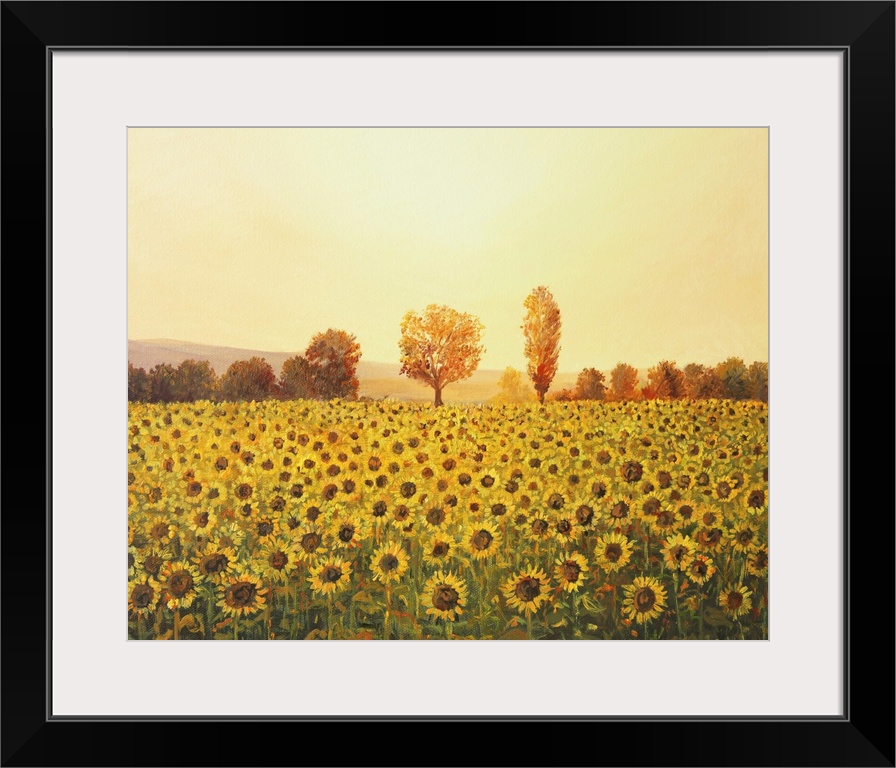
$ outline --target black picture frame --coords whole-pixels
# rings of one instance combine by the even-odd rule
[[[2,238],[8,271],[5,333],[7,413],[40,412],[39,397],[47,403],[44,435],[31,423],[22,435],[9,419],[3,525],[2,766],[108,765],[401,764],[454,764],[458,763],[623,765],[894,766],[893,567],[892,463],[880,455],[879,440],[888,445],[892,414],[887,360],[893,348],[894,262],[894,2],[637,2],[421,4],[228,2],[2,2]],[[845,399],[822,417],[843,420],[844,457],[820,457],[818,483],[834,470],[843,471],[846,583],[838,583],[819,564],[807,578],[807,590],[818,603],[819,632],[834,631],[824,606],[824,592],[844,590],[846,608],[844,710],[843,717],[467,718],[433,727],[435,718],[420,717],[413,727],[432,748],[426,755],[415,753],[398,718],[347,718],[297,724],[285,718],[246,718],[239,738],[231,721],[206,718],[57,718],[48,716],[49,664],[49,557],[51,409],[50,235],[48,211],[51,62],[53,50],[144,47],[208,49],[261,48],[535,49],[730,49],[842,50],[846,83],[844,205],[844,371],[832,360],[819,361],[819,375],[843,375]],[[710,703],[716,674],[726,674],[725,685],[750,685],[749,673],[686,671],[688,684],[705,685]],[[656,697],[675,697],[658,670]],[[557,675],[557,689],[576,682],[574,669]],[[22,301],[31,289],[40,294],[22,316]],[[852,379],[852,358],[870,357]],[[413,33],[399,34],[407,18],[416,19]],[[47,487],[46,515],[42,515],[39,489]],[[135,690],[153,678],[135,672]],[[74,500],[73,509],[88,508],[89,500]],[[506,724],[516,725],[518,733],[507,739]],[[47,372],[43,389],[37,370]]]

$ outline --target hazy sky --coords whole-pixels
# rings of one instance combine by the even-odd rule
[[[572,372],[591,366],[608,370],[621,360],[645,368],[662,359],[713,364],[733,354],[749,362],[768,359],[767,129],[622,129],[576,128],[173,129],[139,128],[129,130],[128,336],[132,339],[164,338],[282,352],[302,352],[313,334],[333,327],[356,334],[366,361],[397,362],[400,321],[405,312],[435,302],[477,315],[485,326],[482,368],[523,367],[523,300],[535,286],[547,285],[560,307],[562,322],[560,370]]]

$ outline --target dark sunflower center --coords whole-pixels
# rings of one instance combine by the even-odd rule
[[[203,528],[207,526],[209,521],[209,512],[202,512],[195,516],[194,521],[197,527]]]
[[[454,588],[448,585],[438,585],[435,590],[432,597],[432,603],[435,608],[442,611],[448,611],[454,609],[457,605],[459,601],[459,594]]]
[[[634,596],[634,604],[636,609],[640,612],[647,612],[652,609],[656,602],[656,595],[653,590],[648,587],[644,587],[638,590],[637,590]]]
[[[145,608],[150,605],[154,595],[152,588],[145,584],[135,586],[131,594],[131,599],[134,605],[138,608]]]
[[[727,600],[728,607],[733,610],[740,608],[743,602],[743,595],[738,591],[733,591],[728,593]]]
[[[286,554],[280,551],[277,551],[270,556],[269,560],[270,566],[276,570],[281,570],[288,564],[288,558]]]
[[[489,488],[494,485],[495,480],[491,475],[486,475],[481,479],[481,483],[484,487]]]
[[[705,577],[708,572],[708,567],[705,561],[697,559],[692,565],[691,568],[691,573],[698,577]]]
[[[768,556],[763,550],[757,553],[755,560],[755,567],[758,569],[762,569],[768,566]]]
[[[335,566],[327,566],[322,571],[320,575],[320,579],[322,583],[326,583],[333,584],[339,581],[342,576],[342,570]]]
[[[200,564],[200,569],[203,573],[208,574],[219,573],[225,570],[227,566],[227,557],[221,553],[214,553],[203,558]]]
[[[160,557],[153,555],[149,555],[144,559],[143,566],[144,570],[149,574],[154,576],[158,574],[163,562]]]
[[[531,602],[537,598],[541,591],[540,581],[532,577],[527,576],[518,581],[515,588],[515,593],[518,598],[525,602]]]
[[[678,513],[681,518],[685,520],[690,520],[693,514],[693,508],[689,505],[683,505],[678,509]]]
[[[164,523],[159,523],[152,527],[151,534],[153,538],[159,540],[163,538],[168,535],[169,529],[168,525]]]
[[[355,528],[350,524],[345,524],[340,528],[338,533],[338,537],[343,543],[347,543],[351,541],[354,536]]]
[[[274,528],[273,523],[269,521],[260,521],[257,525],[257,531],[259,536],[268,536],[273,532]]]
[[[624,502],[619,502],[611,509],[611,516],[616,519],[620,520],[626,518],[628,515],[629,509],[628,505]]]
[[[761,490],[755,490],[750,493],[748,500],[748,505],[751,507],[756,508],[760,507],[764,504],[765,498],[764,492]]]
[[[242,500],[246,500],[250,498],[253,493],[253,489],[251,485],[243,483],[239,485],[236,490],[236,494],[238,498]]]
[[[682,545],[678,545],[670,550],[670,554],[671,558],[674,562],[681,563],[687,555],[688,551],[687,547]]]
[[[227,590],[225,598],[225,602],[231,607],[236,608],[243,608],[252,605],[255,600],[257,590],[256,585],[250,582],[239,582],[230,586]]]
[[[561,534],[565,534],[569,533],[572,529],[572,524],[567,520],[560,520],[557,524],[557,529]]]
[[[561,572],[564,579],[569,582],[573,583],[577,581],[581,572],[581,568],[575,561],[567,560],[561,566]]]
[[[398,568],[399,564],[399,560],[394,554],[388,553],[381,558],[379,566],[383,572],[389,572]]]
[[[721,538],[721,530],[716,528],[706,531],[701,531],[699,535],[703,544],[712,546],[720,542]]]
[[[494,516],[503,516],[507,510],[505,505],[501,503],[497,503],[492,506],[491,511]]]
[[[751,529],[746,529],[738,532],[736,537],[738,542],[743,545],[748,545],[752,541],[753,537],[753,533]]]
[[[489,548],[493,540],[493,536],[488,530],[483,529],[476,532],[471,539],[472,546],[479,551],[483,551]]]
[[[312,532],[304,534],[301,540],[300,545],[306,553],[313,553],[319,545],[321,540],[319,534]]]
[[[172,574],[168,581],[168,589],[174,597],[182,597],[193,588],[193,577],[187,570],[181,570]]]
[[[448,543],[442,541],[438,541],[433,544],[431,555],[435,557],[442,557],[446,556],[449,550],[449,546]]]
[[[429,523],[434,526],[440,525],[445,519],[445,513],[443,509],[439,507],[432,507],[427,513],[426,518]]]
[[[605,548],[604,555],[607,560],[612,563],[617,563],[622,556],[623,552],[621,545],[617,543],[608,543]]]
[[[656,515],[656,519],[658,526],[663,527],[671,527],[674,523],[674,517],[673,513],[667,510],[665,510]]]
[[[548,499],[548,505],[551,509],[558,510],[562,508],[564,504],[564,499],[560,494],[554,493]]]
[[[547,530],[549,526],[547,521],[540,518],[535,518],[532,523],[532,531],[537,535],[543,535]]]
[[[591,521],[593,517],[593,511],[590,507],[582,505],[576,511],[576,518],[581,525],[588,525]]]
[[[405,498],[410,498],[415,495],[416,491],[416,485],[412,482],[406,482],[401,485],[400,491],[401,495]]]

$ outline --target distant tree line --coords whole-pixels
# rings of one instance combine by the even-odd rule
[[[638,371],[631,365],[620,363],[611,371],[608,383],[603,373],[593,368],[584,369],[579,375],[574,388],[561,390],[549,398],[557,401],[592,400],[620,401],[644,399],[648,400],[703,399],[714,398],[738,400],[750,399],[768,402],[768,363],[754,362],[748,366],[741,358],[731,357],[713,367],[692,363],[679,370],[675,362],[665,360],[648,369],[647,384],[639,387]]]
[[[277,399],[306,399],[329,400],[335,398],[354,400],[358,397],[359,382],[355,373],[362,353],[354,335],[341,330],[330,329],[314,336],[304,354],[291,357],[284,362],[279,378],[272,367],[265,359],[259,357],[233,362],[222,376],[218,377],[208,361],[185,360],[177,367],[162,363],[147,370],[128,364],[128,401],[153,403],[192,402],[197,400],[242,401]]]

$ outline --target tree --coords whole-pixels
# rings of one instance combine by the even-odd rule
[[[747,368],[742,359],[731,357],[716,366],[716,371],[721,381],[722,387],[722,397],[738,400],[747,399]]]
[[[613,370],[610,375],[610,389],[611,399],[616,400],[625,400],[634,399],[636,395],[638,382],[638,371],[633,366],[620,362]]]
[[[701,399],[716,398],[721,396],[722,384],[715,368],[694,363],[690,363],[683,368],[685,396],[692,399]]]
[[[211,399],[216,385],[216,375],[208,361],[198,361],[190,359],[182,362],[178,367],[174,376],[174,389],[175,399],[179,402],[191,402]]]
[[[750,399],[759,400],[764,402],[768,402],[768,363],[760,362],[753,362],[748,369],[746,377],[746,385],[747,395]]]
[[[131,402],[146,402],[150,401],[151,395],[151,386],[149,377],[145,369],[136,367],[129,363],[128,366],[128,400]]]
[[[148,373],[150,388],[150,402],[161,403],[166,403],[175,402],[176,398],[176,371],[174,367],[165,363],[155,365]]]
[[[287,399],[312,399],[316,398],[315,383],[315,367],[303,356],[295,356],[284,361],[279,384],[282,395]]]
[[[681,370],[679,370],[674,362],[663,360],[648,371],[648,378],[649,386],[653,391],[653,397],[660,399],[679,399],[685,396],[684,376]]]
[[[314,389],[316,397],[327,400],[337,398],[353,400],[357,399],[359,384],[356,374],[357,365],[361,356],[361,350],[355,336],[342,330],[329,329],[325,332],[316,334],[312,339],[304,355],[314,370]]]
[[[603,373],[594,368],[588,368],[581,371],[577,378],[575,389],[575,398],[578,400],[604,400],[606,392],[605,382],[605,378]]]
[[[527,311],[522,327],[525,338],[524,352],[528,361],[527,373],[534,385],[540,403],[544,403],[544,398],[557,371],[560,348],[559,344],[561,327],[561,322],[559,309],[550,291],[545,286],[539,286],[532,291],[523,303]]]
[[[434,402],[437,407],[442,405],[442,391],[448,384],[468,378],[477,368],[484,349],[481,340],[483,326],[478,318],[443,305],[430,304],[421,315],[413,311],[408,311],[402,320],[399,347],[401,355],[401,374],[432,387],[435,393]]]
[[[232,364],[221,378],[220,383],[221,398],[228,401],[260,401],[274,397],[277,393],[277,379],[274,371],[264,358],[253,357],[249,360],[237,361]]]
[[[533,399],[533,393],[524,380],[521,372],[513,367],[507,367],[498,382],[499,393],[490,400],[495,403],[516,403],[525,402]]]

